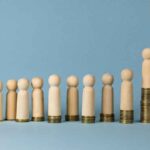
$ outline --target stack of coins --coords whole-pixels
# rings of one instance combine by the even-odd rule
[[[133,110],[123,111],[125,110],[120,110],[120,122],[126,124],[133,123],[134,117],[134,111]]]
[[[101,112],[100,117],[100,121],[103,122],[114,122],[114,117],[115,119],[114,114],[102,114]]]
[[[146,123],[150,123],[150,88],[147,89],[143,88],[142,89],[141,105],[141,122]]]

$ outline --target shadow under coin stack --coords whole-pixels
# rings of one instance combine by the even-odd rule
[[[144,60],[143,59],[142,70],[142,89],[141,93],[142,91],[141,102],[141,122],[146,123],[150,123],[150,48],[145,48],[142,53],[143,58]]]

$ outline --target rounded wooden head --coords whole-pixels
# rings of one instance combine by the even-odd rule
[[[0,82],[0,90],[1,92],[3,88],[3,84],[1,80]]]
[[[143,49],[142,53],[142,57],[145,59],[150,59],[150,48],[146,48],[144,49]]]
[[[121,72],[121,76],[122,80],[126,80],[131,81],[133,77],[133,73],[132,70],[128,69],[125,69]]]
[[[77,77],[73,75],[71,77],[70,75],[67,79],[67,85],[73,87],[77,87],[79,82]]]
[[[60,77],[57,75],[51,75],[48,80],[49,84],[52,86],[59,86],[61,81]]]
[[[21,79],[19,79],[18,82],[18,88],[21,90],[27,90],[28,89],[30,84],[28,80],[29,79],[23,78]]]
[[[8,80],[7,83],[7,89],[10,90],[16,90],[17,88],[17,81],[15,80]]]
[[[112,85],[114,80],[113,75],[109,74],[110,73],[105,73],[102,77],[102,81],[104,85]]]
[[[83,79],[83,82],[84,86],[94,86],[95,82],[95,77],[93,75],[87,74],[89,75],[85,75]]]
[[[32,87],[35,88],[42,88],[43,84],[43,79],[40,77],[35,77],[33,78],[31,84],[32,82]]]

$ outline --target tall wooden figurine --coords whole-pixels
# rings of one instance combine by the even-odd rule
[[[16,112],[17,98],[17,91],[16,93],[17,87],[17,81],[15,80],[8,80],[7,83],[7,88],[8,90],[6,98],[6,120],[15,120],[16,118]]]
[[[114,105],[113,107],[114,103],[113,101],[114,97],[113,88],[112,86],[114,78],[112,78],[114,77],[110,74],[107,73],[103,75],[102,80],[103,84],[102,93],[102,111],[100,115],[100,121],[106,122],[110,122],[114,121]]]
[[[79,96],[78,95],[78,78],[75,76],[69,76],[67,79],[67,86],[68,84],[67,93],[67,108],[66,121],[77,121],[79,120],[79,116],[78,103]]]
[[[133,86],[132,82],[133,74],[132,70],[128,69],[124,69],[121,73],[122,82],[121,87],[121,95],[120,110],[120,122],[123,123],[127,124],[128,123],[133,123],[134,116],[133,107]]]
[[[94,123],[95,121],[95,95],[94,88],[95,80],[94,76],[90,75],[86,75],[85,77],[84,75],[83,82],[84,86],[82,98],[82,123]]]
[[[36,77],[32,79],[32,85],[33,89],[32,94],[32,121],[44,121],[44,96],[42,88],[43,84],[43,79],[39,77]]]
[[[18,122],[28,122],[29,120],[29,94],[28,90],[29,86],[29,81],[25,78],[23,78],[19,80],[18,83],[18,87],[19,91],[17,97],[17,105],[16,120]]]
[[[48,101],[48,122],[51,123],[60,123],[61,121],[61,102],[60,89],[59,84],[60,86],[60,77],[57,75],[52,75],[50,76],[48,81],[50,86],[49,90]]]
[[[150,123],[150,48],[145,48],[142,52],[143,61],[142,66],[142,89],[141,94],[142,92],[141,99],[141,122],[144,123]]]

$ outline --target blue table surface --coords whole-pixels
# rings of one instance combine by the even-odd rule
[[[15,150],[32,150],[36,149],[47,150],[77,150],[106,149],[104,150],[110,149],[135,150],[133,149],[139,150],[143,149],[147,150],[150,146],[150,125],[148,124],[136,123],[128,125],[120,124],[119,122],[109,123],[103,123],[97,122],[94,124],[83,124],[79,122],[63,122],[59,124],[50,124],[46,122],[38,122],[19,123],[6,121],[2,121],[0,125],[1,150],[9,150],[15,148]]]

